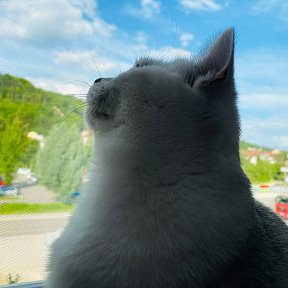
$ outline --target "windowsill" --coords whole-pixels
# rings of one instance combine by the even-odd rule
[[[33,282],[19,283],[14,284],[4,285],[5,286],[0,285],[0,288],[17,288],[15,287],[20,288],[44,288],[44,283],[46,282],[42,281],[37,281]]]

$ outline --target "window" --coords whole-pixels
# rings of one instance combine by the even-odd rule
[[[239,31],[239,40],[237,44],[236,71],[235,75],[239,97],[239,108],[242,121],[242,139],[240,146],[240,153],[243,169],[253,184],[254,196],[273,210],[276,195],[287,195],[288,163],[287,73],[288,69],[287,16],[287,6],[279,1],[264,7],[264,0],[249,4],[239,1],[162,1],[158,0],[142,1],[107,1],[87,0],[79,1],[15,0],[11,1],[0,1],[0,284],[12,287],[41,287],[47,276],[46,266],[51,245],[64,229],[81,196],[83,184],[88,180],[88,173],[93,147],[93,136],[84,122],[85,96],[95,79],[115,76],[133,66],[133,62],[142,55],[158,58],[160,64],[162,56],[168,62],[176,57],[187,58],[195,55],[204,36],[211,34],[211,26],[217,33],[218,27],[235,26]],[[288,216],[283,211],[285,203],[278,206],[280,217]]]

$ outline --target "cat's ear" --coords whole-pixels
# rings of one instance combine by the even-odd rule
[[[200,64],[200,68],[204,73],[205,75],[202,80],[206,82],[213,82],[219,80],[229,79],[233,78],[234,72],[234,29],[230,28],[220,35],[220,36],[201,58],[199,64]]]

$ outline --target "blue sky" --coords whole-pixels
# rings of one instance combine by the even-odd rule
[[[80,80],[92,83],[99,76],[96,65],[103,77],[111,77],[126,69],[134,63],[136,57],[143,55],[158,56],[168,59],[178,56],[187,57],[196,55],[212,36],[232,25],[236,30],[236,81],[239,98],[238,102],[242,123],[242,138],[250,142],[274,148],[288,149],[288,0],[253,0],[249,1],[223,0],[176,0],[172,1],[156,0],[121,1],[87,0],[0,0],[0,73],[8,73],[29,79],[35,86],[63,93],[87,93],[86,84],[72,80]]]

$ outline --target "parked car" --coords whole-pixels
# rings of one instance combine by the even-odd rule
[[[277,196],[275,199],[275,211],[279,216],[285,218],[283,219],[288,219],[288,197],[286,196]]]
[[[1,186],[0,189],[0,196],[17,196],[19,194],[19,190],[15,187],[6,185],[5,186]]]

